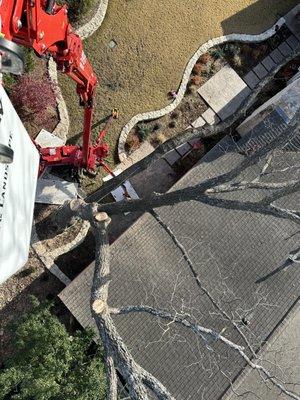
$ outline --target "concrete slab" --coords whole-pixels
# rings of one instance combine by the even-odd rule
[[[300,4],[297,5],[297,6],[293,8],[290,12],[286,14],[284,18],[285,18],[286,24],[287,26],[294,35],[300,40]]]
[[[121,172],[122,174],[122,170],[119,168],[116,169],[112,171],[115,176],[118,176]],[[103,182],[106,182],[112,179],[112,175],[110,174],[109,174],[104,177],[103,178]]]
[[[293,119],[297,112],[300,108],[300,79],[296,79],[289,84],[289,85],[274,96],[253,112],[237,129],[238,133],[242,136],[244,136],[255,129],[268,115],[275,111],[283,122],[283,121],[287,124]],[[275,124],[279,122],[274,122]]]
[[[284,58],[284,57],[281,52],[277,49],[273,50],[270,54],[270,56],[276,64],[278,64],[282,62]]]
[[[296,36],[293,35],[289,36],[286,40],[287,44],[291,47],[293,51],[299,50],[300,48],[300,40],[298,40]]]
[[[192,148],[192,147],[189,143],[185,143],[180,146],[176,148],[176,151],[182,156],[183,156],[189,152]]]
[[[152,165],[147,169],[139,173],[131,178],[131,182],[138,194],[141,198],[150,196],[153,192],[160,193],[164,193],[170,189],[177,179],[173,169],[166,161],[165,159],[159,159]]]
[[[56,136],[44,129],[42,129],[39,133],[35,139],[35,142],[40,146],[43,148],[48,147],[57,147],[62,146],[64,145],[64,141],[60,138]]]
[[[111,192],[112,197],[113,197],[116,202],[122,201],[126,199],[125,191],[123,186],[121,186]],[[139,197],[137,193],[129,180],[125,180],[123,184],[126,188],[127,192],[131,199],[139,199]],[[105,182],[110,180],[113,179],[113,176],[109,174],[103,178],[104,183]],[[121,169],[117,169],[113,171],[113,172],[115,176],[118,176],[122,171]],[[130,213],[124,213],[126,215]]]
[[[259,79],[262,79],[267,76],[268,72],[266,68],[260,63],[258,64],[253,68],[253,72],[257,75]]]
[[[250,72],[246,74],[243,78],[243,79],[250,88],[253,89],[256,87],[259,82],[259,79],[256,74],[252,71],[250,71]]]
[[[191,125],[195,128],[198,128],[203,126],[207,123],[206,122],[201,116],[195,120]]]
[[[268,56],[264,58],[261,63],[265,67],[267,71],[269,71],[273,70],[276,66],[276,64],[270,56]]]
[[[136,163],[147,156],[154,151],[154,148],[149,142],[145,141],[146,142],[143,142],[139,148],[131,154],[130,153],[130,158],[132,161],[132,163]]]
[[[210,108],[209,109],[205,111],[202,115],[203,119],[210,125],[212,125],[216,124],[220,122],[220,119],[216,113]]]
[[[217,113],[221,120],[224,120],[234,113],[245,98],[249,95],[251,91],[244,81],[240,77],[229,65],[226,65],[203,85],[198,90],[199,95],[204,99],[215,113]],[[205,117],[201,116],[206,120]]]
[[[293,50],[291,48],[287,43],[286,41],[282,43],[278,46],[278,50],[282,53],[283,56],[287,57],[292,54]]]
[[[165,161],[171,166],[175,164],[181,157],[181,156],[176,150],[172,150],[164,156]]]
[[[36,196],[35,201],[36,203],[47,204],[52,204],[61,205],[66,201],[71,200],[77,198],[77,192],[78,184],[62,180],[58,178],[54,178],[52,179],[38,179],[37,184]]]

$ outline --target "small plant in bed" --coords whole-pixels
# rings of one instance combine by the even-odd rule
[[[146,124],[142,124],[137,126],[137,134],[141,141],[146,141],[149,137],[151,133],[151,131],[148,126],[144,125]]]

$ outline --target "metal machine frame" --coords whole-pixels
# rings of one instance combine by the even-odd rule
[[[104,165],[106,170],[110,171],[104,161],[109,151],[109,146],[103,140],[106,133],[106,128],[101,131],[95,144],[91,143],[92,120],[97,79],[90,64],[85,55],[81,38],[73,30],[68,19],[68,11],[66,6],[58,6],[54,0],[4,0],[0,3],[1,35],[7,43],[15,43],[33,49],[39,57],[53,57],[59,71],[67,75],[77,83],[77,93],[80,99],[80,105],[84,107],[83,146],[69,145],[58,147],[41,148],[37,145],[40,155],[40,173],[48,166],[63,165],[70,165],[90,171],[94,171],[97,165]],[[5,53],[10,48],[0,43],[0,55],[5,58]],[[108,122],[117,117],[117,112],[114,110]]]

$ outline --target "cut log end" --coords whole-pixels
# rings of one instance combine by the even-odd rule
[[[100,212],[96,214],[95,217],[94,217],[97,222],[105,222],[107,226],[111,221],[110,217],[106,214],[108,213],[102,212]]]
[[[106,302],[100,299],[93,301],[92,307],[93,311],[97,314],[101,314],[106,310],[107,306]]]

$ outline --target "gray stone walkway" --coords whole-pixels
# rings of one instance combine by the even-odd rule
[[[197,90],[199,94],[209,106],[212,111],[207,111],[201,115],[210,125],[210,121],[217,122],[215,114],[223,121],[235,112],[245,98],[250,94],[251,90],[235,71],[235,70],[228,65],[225,66]]]
[[[206,124],[213,125],[223,121],[235,112],[241,103],[259,83],[263,79],[287,57],[293,54],[292,53],[300,50],[300,34],[297,34],[297,28],[294,19],[295,10],[293,10],[293,18],[290,17],[290,24],[288,26],[293,33],[275,49],[242,78],[230,66],[226,65],[203,85],[198,89],[198,93],[207,104],[209,108],[191,124],[194,128],[198,128]]]

